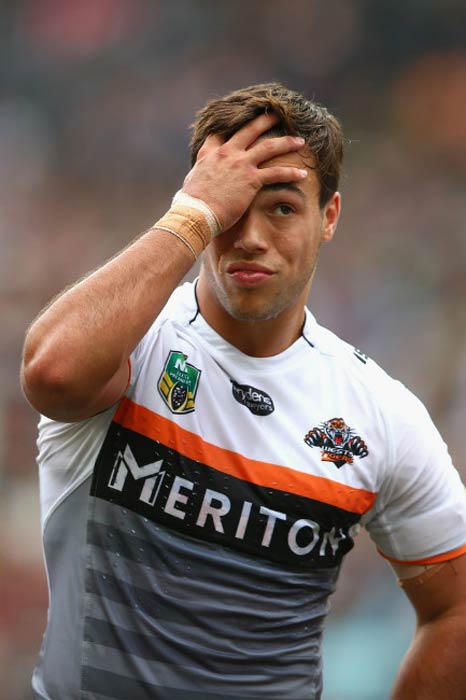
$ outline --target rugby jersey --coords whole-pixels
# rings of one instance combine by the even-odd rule
[[[466,550],[466,493],[446,449],[425,408],[404,386],[388,377],[375,363],[319,325],[308,310],[301,337],[282,354],[263,358],[249,357],[224,340],[203,319],[196,302],[195,285],[187,283],[175,291],[162,313],[131,356],[131,381],[119,405],[87,420],[70,425],[41,418],[38,445],[44,547],[50,592],[48,625],[33,681],[35,699],[214,700],[319,700],[322,691],[321,652],[322,626],[341,563],[361,525],[366,526],[382,555],[392,560],[426,563],[452,558]]]

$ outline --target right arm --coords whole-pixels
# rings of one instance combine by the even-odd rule
[[[129,377],[129,356],[157,316],[173,290],[193,264],[193,256],[183,243],[166,231],[151,230],[98,270],[66,291],[43,311],[29,329],[25,342],[21,376],[25,395],[37,410],[53,419],[67,422],[86,418],[114,404],[124,393]]]
[[[45,309],[31,326],[26,336],[21,373],[23,390],[30,403],[40,412],[55,420],[70,422],[90,417],[116,403],[125,391],[129,377],[128,358],[160,312],[172,292],[192,266],[194,259],[190,249],[176,236],[155,226],[99,269],[63,293]],[[209,136],[199,153],[197,162],[185,179],[182,191],[205,202],[215,214],[225,232],[244,214],[262,185],[272,182],[297,181],[303,178],[302,170],[290,167],[259,167],[272,157],[299,149],[303,145],[290,136],[256,141],[259,136],[273,126],[277,119],[273,114],[264,114],[247,124],[224,144],[217,136]]]

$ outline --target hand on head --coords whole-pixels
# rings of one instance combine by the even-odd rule
[[[303,180],[307,175],[307,170],[289,166],[266,166],[267,162],[278,156],[297,151],[303,147],[304,139],[292,136],[282,136],[259,139],[262,135],[272,128],[279,119],[273,112],[259,116],[237,131],[228,141],[224,141],[216,134],[209,135],[199,151],[196,163],[184,180],[183,192],[204,201],[212,210],[220,221],[222,230],[226,230],[233,226],[248,208],[258,192],[264,185],[276,182],[295,182]]]

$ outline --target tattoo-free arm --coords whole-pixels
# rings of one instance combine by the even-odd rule
[[[83,419],[109,407],[119,399],[125,390],[129,376],[128,357],[155,319],[173,290],[193,264],[193,256],[183,243],[166,231],[149,231],[101,268],[62,294],[39,316],[27,333],[22,368],[22,383],[25,394],[33,406],[42,413],[56,420],[71,421]]]
[[[465,700],[466,696],[466,554],[444,564],[420,585],[407,585],[405,590],[416,611],[417,623],[415,636],[402,664],[391,696],[392,700]],[[394,568],[400,579],[409,578],[413,571],[412,566],[396,564]]]

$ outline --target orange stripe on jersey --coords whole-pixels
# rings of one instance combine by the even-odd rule
[[[342,484],[327,478],[307,474],[285,466],[250,459],[238,453],[207,442],[198,435],[184,429],[174,422],[124,397],[114,417],[114,421],[127,428],[159,442],[192,460],[197,461],[222,472],[266,488],[271,488],[305,497],[337,507],[353,513],[362,514],[368,511],[372,506],[376,497],[376,493]]]
[[[427,565],[445,562],[456,558],[466,553],[466,544],[458,548],[438,555],[436,555],[420,559],[412,560],[401,560],[390,557],[378,549],[379,554],[384,558],[392,562],[401,564],[416,565]]]

